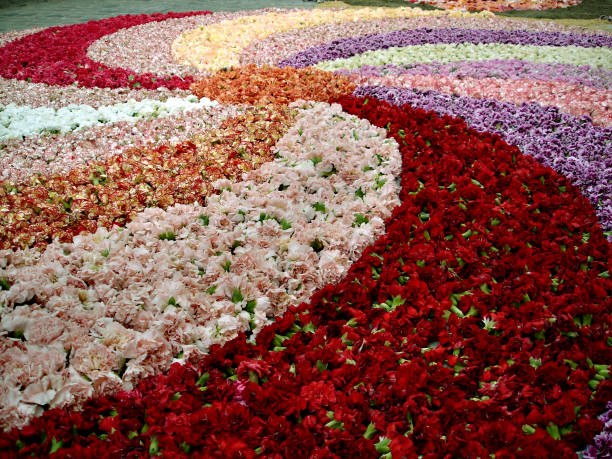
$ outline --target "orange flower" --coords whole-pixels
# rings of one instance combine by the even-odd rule
[[[222,103],[240,103],[263,106],[271,104],[286,104],[301,99],[328,102],[340,96],[352,93],[356,86],[347,77],[312,68],[296,69],[290,67],[280,68],[267,66],[259,67],[252,64],[245,66],[221,70],[208,77],[193,83],[190,90],[199,97],[207,97]]]

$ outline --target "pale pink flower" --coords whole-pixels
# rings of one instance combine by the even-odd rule
[[[277,159],[245,174],[241,183],[217,182],[224,191],[207,199],[207,205],[177,205],[167,209],[149,208],[135,216],[125,229],[98,230],[95,234],[81,234],[71,243],[51,243],[40,256],[31,251],[0,252],[0,276],[10,279],[11,289],[0,292],[0,301],[7,306],[1,317],[3,330],[25,330],[27,342],[0,337],[0,378],[7,387],[29,387],[28,398],[34,404],[47,400],[62,406],[77,405],[92,391],[95,396],[133,387],[143,378],[167,370],[181,350],[186,361],[207,351],[213,343],[223,343],[255,325],[254,334],[290,306],[307,300],[318,287],[340,280],[354,259],[385,230],[383,223],[398,202],[399,153],[396,142],[385,139],[385,131],[343,113],[338,105],[301,102],[296,109],[296,124],[276,145]],[[7,390],[1,405],[30,406],[19,395]],[[35,298],[38,304],[13,308],[20,300]],[[361,175],[353,172],[365,164],[371,164],[374,170]],[[173,231],[177,237],[172,241],[158,238],[163,231]],[[345,133],[344,149],[336,149],[336,139]],[[44,333],[35,334],[43,320],[51,325]],[[373,187],[374,181],[382,176],[386,182],[383,187]],[[24,416],[32,416],[38,409],[23,409]],[[245,306],[255,300],[255,308],[250,314]],[[368,217],[355,224],[356,212]],[[360,186],[365,193],[362,200],[355,194]],[[203,225],[200,215],[209,216],[208,226]],[[381,165],[374,157],[377,153],[383,160]]]

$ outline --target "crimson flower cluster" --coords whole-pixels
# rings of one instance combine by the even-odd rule
[[[96,40],[119,30],[150,22],[159,22],[167,19],[206,14],[213,14],[209,11],[179,13],[126,15],[79,24],[64,26],[52,27],[11,42],[0,49],[0,76],[9,79],[25,80],[30,82],[64,86],[74,84],[86,87],[117,88],[124,87],[154,89],[161,87],[172,89],[188,89],[194,77],[160,76],[149,73],[139,74],[124,68],[112,68],[102,63],[96,62],[87,57],[87,49]]]
[[[260,332],[254,345],[242,336],[212,351],[203,360],[173,365],[168,374],[144,380],[136,390],[89,401],[82,412],[50,410],[25,428],[0,435],[0,449],[15,457],[53,453],[60,457],[164,455],[177,458],[196,451],[209,457],[417,457],[570,457],[586,446],[603,427],[598,417],[612,397],[608,363],[612,361],[610,247],[587,200],[563,177],[523,155],[498,136],[468,129],[464,121],[405,106],[400,108],[381,101],[346,96],[338,100],[346,111],[387,129],[400,145],[403,159],[401,204],[387,222],[387,233],[365,251],[340,284],[327,286]]]

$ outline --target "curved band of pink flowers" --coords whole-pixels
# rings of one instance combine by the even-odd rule
[[[309,457],[603,457],[610,452],[612,315],[612,35],[542,22],[523,22],[460,9],[495,10],[533,6],[531,2],[454,2],[449,9],[377,8],[175,13],[118,17],[68,26],[8,33],[0,41],[0,456],[104,456]],[[543,2],[545,7],[569,6],[573,2]]]

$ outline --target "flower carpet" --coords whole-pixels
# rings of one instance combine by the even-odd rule
[[[123,16],[80,24],[11,33],[0,38],[0,457],[76,457],[197,456],[206,457],[385,457],[609,457],[611,450],[612,279],[612,35],[541,22],[524,22],[455,10],[426,11],[407,7],[334,10],[267,10],[220,13],[202,12]]]
[[[409,2],[429,5],[444,9],[468,9],[472,11],[492,11],[497,12],[517,10],[543,10],[557,8],[565,8],[581,4],[580,0],[508,0],[504,1],[490,0],[408,0]]]

